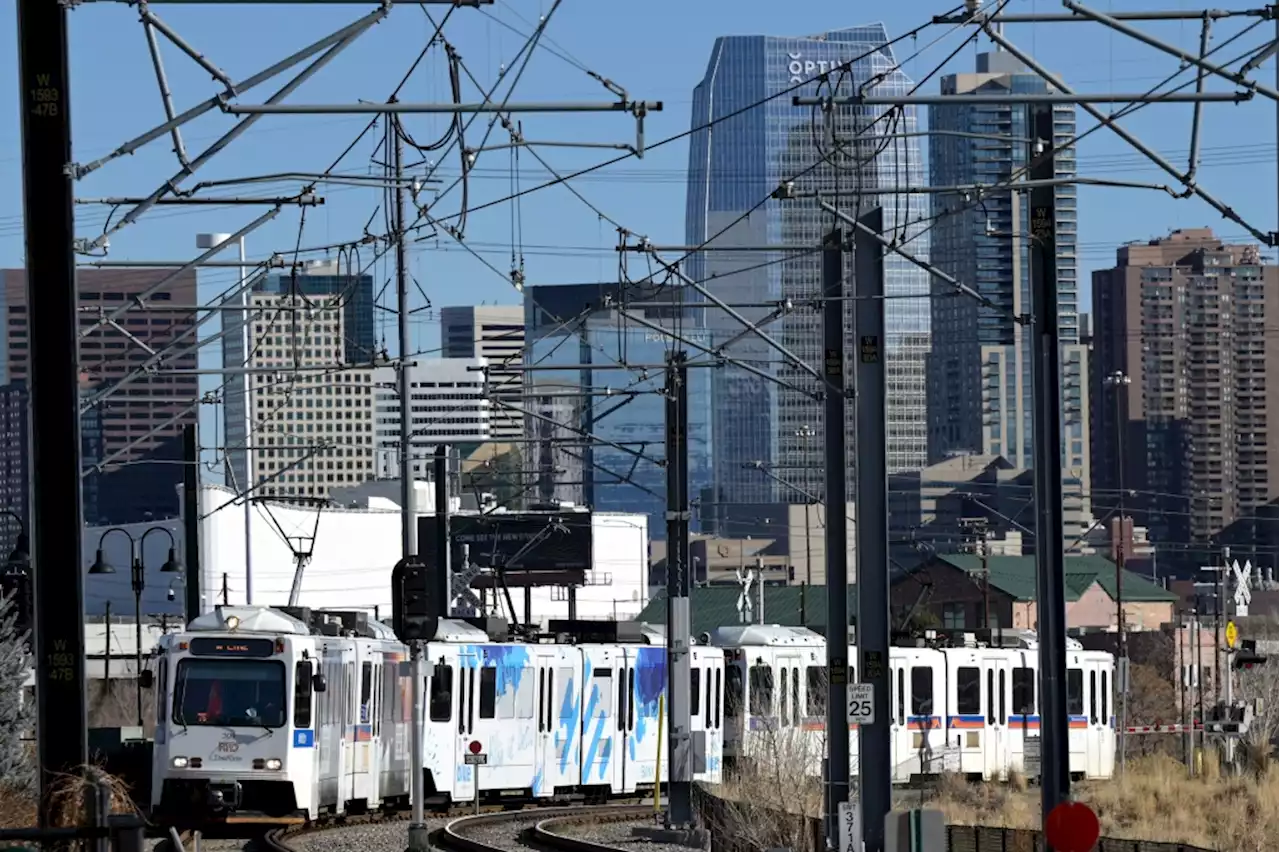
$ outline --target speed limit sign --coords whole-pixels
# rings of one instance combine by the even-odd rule
[[[870,683],[850,683],[847,688],[847,721],[861,725],[874,724],[874,686]]]

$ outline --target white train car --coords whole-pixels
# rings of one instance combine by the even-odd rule
[[[952,636],[954,646],[930,647],[928,642],[889,649],[889,725],[893,782],[901,784],[948,771],[990,780],[1007,780],[1011,771],[1026,772],[1026,751],[1039,747],[1038,662],[1034,634],[1009,632],[997,646],[981,644],[973,634]],[[723,649],[726,663],[724,754],[729,761],[784,760],[814,775],[820,772],[826,722],[825,639],[809,630],[775,625],[735,625],[703,636],[702,642]],[[1078,642],[1068,640],[1068,716],[1071,771],[1077,778],[1109,778],[1114,770],[1115,724],[1111,693],[1113,658],[1104,652],[1084,652]],[[851,772],[858,772],[857,725],[850,725]],[[857,663],[848,669],[849,682],[858,681]],[[857,645],[849,647],[849,661],[859,660]]]
[[[253,607],[221,607],[192,621],[186,631],[161,638],[159,666],[153,682],[158,721],[153,761],[152,810],[181,823],[197,824],[227,813],[318,816],[321,812],[380,806],[385,798],[408,793],[409,759],[401,744],[408,740],[408,718],[392,698],[402,689],[397,672],[405,650],[385,625],[363,618],[358,625],[350,613],[325,617],[321,631],[279,610]]]

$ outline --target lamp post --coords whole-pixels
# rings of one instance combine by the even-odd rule
[[[124,527],[111,527],[103,532],[99,539],[94,561],[87,572],[91,575],[115,574],[115,568],[104,558],[102,544],[111,533],[122,533],[130,542],[131,586],[135,599],[135,675],[137,710],[137,726],[143,727],[143,700],[141,679],[142,667],[142,627],[141,598],[146,585],[144,559],[146,539],[153,533],[162,532],[168,537],[170,545],[167,559],[159,569],[164,574],[182,573],[182,567],[176,556],[176,541],[171,531],[161,525],[146,529],[137,540]],[[109,623],[106,630],[111,631]]]
[[[814,501],[812,497],[807,496],[805,504],[805,531],[806,559],[805,586],[812,584],[811,567],[811,531],[810,508]],[[804,424],[795,431],[795,435],[803,441],[807,452],[809,445],[809,441],[815,434],[811,426]]]
[[[1125,395],[1131,379],[1121,371],[1116,371],[1104,378],[1104,385],[1115,390],[1116,450],[1116,468],[1118,480],[1118,494],[1117,511],[1119,516],[1116,541],[1116,609],[1119,664],[1123,673],[1120,692],[1120,720],[1117,728],[1120,774],[1124,774],[1126,759],[1125,742],[1125,728],[1127,724],[1127,696],[1129,688],[1129,669],[1127,653],[1127,634],[1124,615],[1122,585],[1129,539],[1124,508],[1125,486],[1125,461],[1123,453]]]
[[[239,486],[244,493],[243,513],[245,530],[245,593],[247,606],[253,604],[251,534],[253,511],[248,491],[253,487],[254,475],[252,457],[252,422],[251,373],[246,368],[241,381],[244,428],[244,477]],[[250,318],[251,301],[249,288],[244,288],[241,295],[242,313],[242,327],[241,331],[243,366],[248,367],[251,349]],[[197,247],[207,250],[227,241],[233,235],[224,233],[197,234]],[[238,239],[240,284],[243,289],[246,275],[246,253],[244,237]],[[224,358],[224,367],[238,367],[242,364],[226,364]]]

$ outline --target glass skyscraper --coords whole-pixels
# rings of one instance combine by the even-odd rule
[[[705,345],[708,339],[698,309],[644,306],[658,298],[670,305],[669,288],[611,285],[530,286],[525,292],[526,328],[525,366],[525,373],[526,399],[540,400],[540,411],[526,418],[528,435],[537,436],[557,408],[563,416],[577,416],[576,433],[552,429],[556,446],[531,446],[526,454],[531,461],[566,456],[581,463],[555,473],[570,480],[580,473],[582,502],[599,511],[647,513],[651,539],[665,539],[665,406],[663,365],[669,352],[681,346],[653,326],[674,331],[687,340]],[[690,367],[688,372],[688,462],[690,495],[696,497],[710,482],[711,445],[710,400],[712,367]],[[565,491],[540,482],[539,494],[563,495]],[[691,361],[698,359],[698,351],[685,347]]]
[[[938,297],[932,301],[933,350],[929,370],[929,433],[931,462],[957,452],[1001,455],[1021,469],[1033,466],[1032,421],[1033,412],[1030,329],[1015,323],[1012,316],[1030,314],[1029,212],[1025,194],[993,191],[974,204],[972,190],[933,194],[933,263],[977,290],[1001,309],[995,311],[963,297]],[[1028,106],[1011,102],[930,107],[930,183],[936,189],[1002,183],[1028,164]],[[1077,194],[1074,184],[1055,188],[1057,239],[1057,302],[1063,350],[1064,478],[1088,491],[1089,476],[1087,395],[1083,390],[1088,373],[1087,349],[1080,344],[1077,317]],[[942,95],[1011,95],[1048,92],[1045,81],[1006,52],[979,54],[975,72],[947,75],[941,79]],[[1075,109],[1070,104],[1054,107],[1054,145],[1064,145],[1075,136]],[[1070,179],[1076,175],[1075,149],[1069,147],[1055,153],[1055,177]]]
[[[886,235],[906,242],[907,251],[926,261],[929,256],[925,196],[899,191],[923,184],[923,170],[914,108],[836,106],[829,127],[820,108],[792,106],[791,94],[905,95],[912,83],[896,66],[883,25],[875,24],[806,37],[728,36],[716,40],[704,79],[694,90],[692,124],[697,130],[691,138],[686,224],[687,243],[709,248],[689,256],[683,271],[751,320],[803,362],[818,369],[821,363],[821,309],[813,300],[821,294],[821,239],[837,222],[821,210],[813,192],[832,193],[831,199],[851,215],[881,205]],[[817,379],[784,358],[725,311],[708,306],[706,327],[727,356],[762,370],[794,387],[786,387],[730,364],[712,375],[713,500],[724,505],[806,501],[806,494],[822,495],[823,420]],[[888,425],[888,464],[890,472],[921,468],[926,460],[925,368],[929,347],[929,283],[924,272],[894,254],[885,256],[886,314]],[[768,199],[771,193],[787,181],[808,198]],[[854,257],[845,255],[845,293],[852,294]],[[797,85],[829,71],[829,85]],[[851,333],[854,302],[846,301],[846,323]],[[853,406],[849,406],[845,429],[853,438]],[[768,249],[778,245],[802,247],[788,252]]]

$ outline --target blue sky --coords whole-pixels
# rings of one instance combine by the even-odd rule
[[[646,122],[649,143],[688,130],[692,87],[701,79],[714,38],[727,34],[803,35],[871,22],[856,4],[768,3],[757,0],[650,0],[644,4],[563,0],[512,101],[611,100],[585,67],[624,86],[632,96],[666,104]],[[412,247],[411,273],[433,305],[519,301],[507,279],[514,245],[529,285],[612,280],[617,276],[616,229],[561,186],[469,216],[465,249],[447,236]],[[122,3],[93,1],[72,12],[72,108],[76,161],[88,162],[164,119],[138,12]],[[151,9],[233,78],[242,79],[373,9],[373,4],[190,5],[155,2]],[[1205,106],[1201,183],[1264,231],[1277,229],[1276,105],[1260,97],[1250,104]],[[1179,61],[1095,24],[1010,25],[1005,34],[1081,91],[1143,91],[1177,68]],[[681,140],[573,183],[607,217],[660,243],[683,243],[686,144]],[[1088,270],[1109,265],[1120,242],[1157,236],[1176,226],[1212,226],[1221,235],[1242,238],[1245,232],[1197,200],[1177,200],[1149,191],[1082,189],[1080,193],[1081,299],[1087,298]],[[292,96],[292,103],[385,101],[435,28],[420,7],[401,5]],[[267,116],[200,171],[197,180],[325,168],[369,120],[367,116]],[[472,74],[487,86],[517,52],[551,0],[499,0],[491,7],[455,10],[444,33]],[[234,231],[254,218],[262,208],[158,208],[111,238],[112,259],[189,259],[199,231]],[[21,185],[17,85],[0,88],[0,186],[0,266],[22,264]],[[77,196],[148,195],[177,170],[167,135],[132,156],[119,158],[78,183]],[[320,245],[358,238],[381,200],[378,192],[329,185],[321,191],[328,204],[307,212],[300,245]],[[623,115],[524,115],[524,135],[530,139],[624,143],[634,139],[634,124]],[[1173,183],[1107,130],[1081,143],[1080,175]],[[1156,104],[1125,120],[1125,125],[1176,164],[1185,164],[1192,106]],[[514,176],[508,151],[482,154],[470,186],[472,206],[547,180],[549,174],[525,151]],[[193,105],[218,91],[209,74],[161,39],[177,110]],[[897,49],[899,60],[940,39],[902,67],[919,80],[963,40],[963,33],[938,25]],[[442,102],[449,98],[444,52],[431,50],[401,93],[401,100]],[[295,207],[247,238],[251,258],[299,245],[299,216]],[[944,1],[876,4],[891,36],[950,10]],[[193,157],[235,122],[216,111],[183,128],[186,147]],[[0,64],[15,81],[17,66],[14,3],[7,0],[0,14]],[[1153,34],[1194,52],[1200,39],[1198,21],[1141,25]],[[599,150],[541,149],[548,162],[564,173],[611,156]],[[1094,0],[1094,9],[1199,8],[1185,0]],[[349,173],[372,174],[375,134],[355,148],[340,169]],[[1274,24],[1263,24],[1218,54],[1230,59],[1275,36]],[[446,119],[413,115],[405,125],[419,142],[438,137]],[[431,350],[439,338],[432,313],[415,316],[416,350]],[[91,237],[100,233],[107,208],[80,206],[79,233]],[[1061,5],[1050,0],[1011,0],[1010,12],[1061,12]],[[944,71],[972,70],[975,52],[991,49],[984,41],[964,49]],[[201,273],[208,296],[233,282],[231,269]],[[261,102],[288,78],[280,77],[245,95],[245,102]],[[372,268],[376,290],[394,273],[388,258]],[[1214,45],[1234,34],[1241,26],[1232,20],[1214,26]],[[379,311],[379,331],[394,339],[394,317]],[[450,183],[459,170],[455,151],[440,172]],[[453,213],[459,204],[457,190],[436,209]],[[1269,61],[1259,78],[1275,81],[1275,60]],[[479,101],[476,89],[464,81],[464,100]],[[272,184],[276,192],[297,192],[298,183]],[[488,121],[482,116],[472,127],[469,142]],[[427,6],[437,22],[448,7]],[[370,228],[382,229],[381,211]],[[937,92],[936,77],[923,91]],[[395,303],[389,288],[382,304]]]

